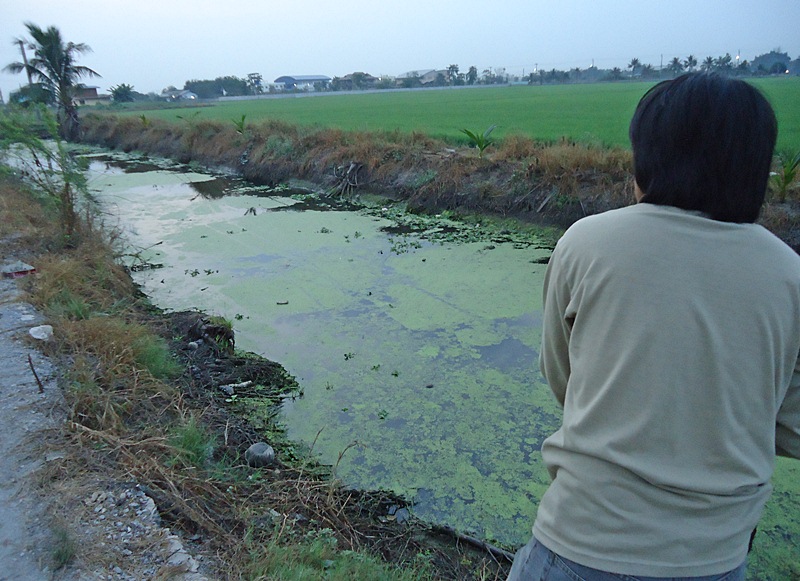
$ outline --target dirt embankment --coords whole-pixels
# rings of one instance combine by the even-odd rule
[[[540,143],[523,136],[511,136],[486,150],[481,158],[475,149],[455,147],[421,134],[346,132],[334,129],[306,129],[275,121],[238,129],[234,124],[187,119],[178,124],[138,117],[123,117],[107,114],[91,114],[83,122],[83,141],[93,145],[172,158],[181,162],[226,169],[257,183],[274,186],[295,179],[309,180],[334,193],[351,196],[367,191],[408,202],[409,209],[428,212],[483,213],[514,217],[526,222],[564,229],[582,217],[627,205],[633,202],[632,160],[629,150],[609,148],[564,140],[552,143]],[[760,222],[795,249],[800,252],[800,203],[766,203]]]
[[[293,179],[308,180],[331,192],[347,196],[366,191],[406,201],[413,210],[438,212],[448,210],[459,213],[487,213],[510,216],[549,226],[566,227],[580,217],[627,204],[632,198],[632,184],[629,173],[630,153],[618,148],[605,148],[566,141],[541,145],[523,136],[511,136],[479,157],[476,149],[454,147],[421,134],[343,132],[335,129],[304,129],[277,122],[268,122],[237,132],[232,124],[198,121],[175,124],[141,118],[93,114],[83,120],[83,142],[128,152],[135,151],[232,171],[258,184],[277,185]]]

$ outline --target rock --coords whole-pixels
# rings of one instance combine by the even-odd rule
[[[257,468],[271,465],[275,460],[275,451],[271,446],[263,442],[259,442],[250,446],[245,453],[245,460],[249,466]]]
[[[32,266],[21,261],[16,261],[2,267],[2,273],[4,278],[19,278],[26,275],[31,274],[36,272],[36,269]]]
[[[29,334],[35,339],[44,341],[48,341],[52,338],[53,334],[53,327],[49,325],[39,325],[41,326],[34,327],[29,330]]]

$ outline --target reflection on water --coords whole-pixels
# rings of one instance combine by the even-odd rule
[[[515,338],[510,337],[497,344],[483,347],[478,347],[478,350],[487,364],[497,368],[504,369],[515,366],[521,366],[528,365],[538,360],[538,352]]]

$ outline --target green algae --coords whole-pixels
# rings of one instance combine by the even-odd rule
[[[322,462],[332,464],[347,449],[335,472],[351,487],[392,489],[413,501],[416,514],[513,546],[527,541],[538,503],[550,480],[540,455],[541,442],[560,425],[560,410],[538,371],[542,283],[548,249],[536,240],[517,233],[498,233],[487,226],[406,214],[398,206],[375,206],[362,211],[314,210],[294,211],[298,199],[245,193],[209,200],[191,189],[191,180],[209,177],[184,173],[170,185],[160,169],[152,182],[111,173],[94,178],[99,197],[122,215],[141,259],[165,264],[162,269],[137,273],[136,279],[159,306],[176,309],[193,307],[234,320],[238,346],[280,362],[300,381],[305,397],[285,403],[283,417],[290,437],[309,443]],[[800,533],[796,464],[778,463],[775,493],[763,519],[764,533],[757,541],[756,571],[777,571],[770,563],[789,544],[796,549]],[[267,405],[248,408],[254,420],[269,412]]]

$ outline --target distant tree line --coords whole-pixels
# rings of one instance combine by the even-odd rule
[[[405,74],[396,78],[387,76],[375,77],[365,72],[356,72],[315,85],[315,91],[327,91],[489,85],[514,83],[547,84],[669,78],[688,71],[713,71],[723,74],[749,76],[800,74],[800,58],[794,60],[778,48],[756,57],[750,62],[727,54],[716,57],[708,56],[701,60],[693,55],[672,58],[656,67],[633,57],[625,69],[618,67],[605,70],[594,67],[559,70],[538,69],[521,77],[507,74],[504,68],[486,68],[480,73],[476,66],[470,66],[465,74],[456,63],[439,70]],[[4,70],[14,73],[26,72],[28,84],[9,94],[9,102],[21,105],[40,103],[55,106],[62,137],[75,138],[79,130],[76,95],[88,88],[79,81],[82,77],[100,76],[94,71],[76,63],[77,57],[91,50],[86,44],[65,42],[56,27],[43,29],[31,23],[25,23],[30,39],[16,39],[14,44],[19,44],[22,60],[5,65]],[[184,83],[183,92],[188,92],[200,99],[213,99],[225,96],[256,95],[277,90],[272,86],[265,90],[262,74],[250,73],[247,77],[223,76],[210,80],[189,80]],[[174,99],[180,91],[171,85],[159,95],[153,93],[143,94],[135,91],[133,85],[122,83],[109,89],[113,103]],[[27,60],[26,49],[33,51],[32,59]]]

